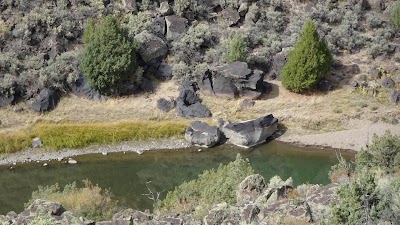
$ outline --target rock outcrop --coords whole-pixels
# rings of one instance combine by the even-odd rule
[[[49,89],[45,88],[47,89],[43,89],[38,96],[37,96],[32,104],[32,109],[37,112],[42,112],[49,111],[55,108],[57,105],[59,101],[59,95],[55,90]]]
[[[253,120],[238,122],[228,123],[224,121],[219,121],[219,127],[225,136],[231,143],[241,147],[249,147],[265,142],[267,138],[277,131],[277,127],[278,119],[274,118],[272,114]]]
[[[236,192],[237,202],[240,205],[244,203],[254,202],[263,192],[266,187],[266,184],[264,179],[261,175],[257,174],[253,175],[251,175],[247,177],[240,183]]]
[[[139,46],[138,52],[142,58],[145,63],[150,63],[161,60],[162,59],[166,56],[168,51],[168,47],[164,41],[160,38],[153,34],[147,31],[143,31],[143,32],[135,36],[135,40],[138,42]]]
[[[221,133],[218,127],[214,126],[210,126],[206,123],[199,121],[193,121],[190,126],[186,129],[185,134],[185,139],[192,144],[197,146],[206,147],[210,147],[214,146],[219,143],[221,137]]]
[[[241,97],[251,99],[255,99],[260,98],[261,94],[265,92],[264,77],[264,72],[260,70],[254,70],[249,69],[247,63],[241,62],[235,62],[228,65],[217,67],[212,70],[208,70],[204,75],[199,82],[199,87],[201,92],[205,94],[232,99]]]
[[[187,30],[188,24],[188,20],[185,18],[180,17],[175,15],[170,15],[172,16],[167,16],[165,17],[167,33],[166,34],[166,38],[169,40],[177,40],[185,34]]]
[[[200,118],[211,117],[211,113],[209,109],[204,105],[202,104],[200,99],[197,95],[194,90],[188,89],[183,89],[182,91],[181,89],[179,96],[176,101],[176,111],[179,116],[187,118],[191,118],[196,117]]]
[[[81,75],[75,82],[70,85],[70,88],[75,95],[77,96],[86,98],[92,100],[99,101],[103,101],[107,99],[107,97],[103,95],[101,95],[99,91],[95,90],[90,87],[88,79],[85,76]]]

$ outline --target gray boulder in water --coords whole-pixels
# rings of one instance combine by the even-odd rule
[[[238,122],[229,123],[223,122],[219,123],[219,127],[225,136],[233,144],[242,147],[251,147],[266,141],[266,139],[276,132],[277,128],[278,119],[274,118],[272,114],[253,120]]]
[[[198,121],[194,121],[190,124],[192,125],[186,129],[185,134],[185,139],[192,144],[197,146],[206,147],[210,147],[214,146],[219,143],[221,137],[221,133],[218,127],[214,126],[210,126],[207,124],[203,122]]]

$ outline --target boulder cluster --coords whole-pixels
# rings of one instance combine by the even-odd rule
[[[204,147],[211,147],[220,143],[223,138],[227,138],[229,142],[235,145],[248,148],[264,142],[273,134],[277,131],[278,120],[271,114],[252,120],[228,123],[219,118],[218,126],[211,126],[203,122],[197,121],[192,122],[185,132],[185,139],[194,145]]]

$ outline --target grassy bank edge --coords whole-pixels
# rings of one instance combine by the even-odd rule
[[[72,149],[85,147],[94,144],[99,144],[116,143],[124,141],[144,140],[153,139],[158,139],[174,137],[183,138],[184,131],[189,123],[188,121],[123,121],[119,122],[87,123],[56,123],[42,122],[34,125],[28,129],[6,133],[0,136],[0,154],[8,154],[20,151],[31,147],[33,137],[39,137],[42,141],[44,148],[54,150],[66,148]]]

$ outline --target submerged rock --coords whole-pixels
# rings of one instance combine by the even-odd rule
[[[207,124],[203,122],[199,121],[195,121],[191,123],[191,126],[186,129],[185,134],[185,139],[192,144],[198,146],[206,147],[210,147],[214,146],[219,143],[221,136],[221,134],[219,128],[215,126],[210,126]]]
[[[226,123],[223,121],[221,122],[219,127],[225,136],[233,144],[242,147],[249,147],[265,142],[267,138],[271,136],[277,130],[277,126],[278,120],[274,118],[272,114],[253,120],[246,121],[240,122]]]

